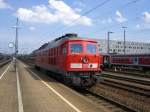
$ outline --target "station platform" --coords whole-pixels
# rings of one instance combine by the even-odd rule
[[[101,105],[97,106],[94,102],[88,99],[84,96],[80,94],[72,89],[60,83],[49,77],[45,74],[37,71],[31,67],[30,67],[19,61],[17,63],[17,69],[15,69],[12,63],[10,63],[0,69],[0,78],[1,76],[0,83],[0,112],[106,112],[105,108]]]

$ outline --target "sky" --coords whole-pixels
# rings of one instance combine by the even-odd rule
[[[150,0],[0,0],[0,52],[9,53],[14,51],[8,47],[9,42],[14,42],[15,38],[15,29],[12,28],[12,26],[15,26],[17,16],[19,19],[19,27],[20,25],[19,34],[19,53],[29,53],[41,46],[44,43],[52,40],[67,33],[77,33],[80,37],[84,37],[96,39],[107,39],[107,32],[110,31],[114,32],[110,35],[110,39],[115,40],[123,40],[123,30],[122,26],[126,26],[126,41],[146,42],[150,43]]]

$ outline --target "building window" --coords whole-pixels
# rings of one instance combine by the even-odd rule
[[[113,53],[117,52],[115,51],[117,50],[113,49]]]
[[[121,42],[118,42],[118,44],[121,44]]]

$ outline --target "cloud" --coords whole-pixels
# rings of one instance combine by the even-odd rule
[[[83,1],[79,0],[76,0],[74,3],[74,5],[80,7],[80,8],[84,8],[85,7],[85,3],[84,5]]]
[[[0,0],[0,9],[5,9],[12,8],[8,3],[4,2],[4,0]]]
[[[136,29],[140,29],[141,26],[139,25],[141,24],[137,24],[136,27]]]
[[[120,11],[117,10],[116,13],[116,18],[115,18],[117,22],[122,23],[126,21],[127,19],[122,15]]]
[[[144,12],[143,14],[143,18],[145,22],[150,24],[150,13],[148,12]]]
[[[33,10],[23,8],[19,8],[17,12],[17,14],[20,20],[28,22],[33,22],[37,23],[35,22],[44,23],[52,23],[57,21],[58,19],[56,16],[50,13],[49,12],[46,6],[42,5],[38,6],[33,7]]]
[[[110,18],[108,18],[108,23],[112,23],[112,19]]]
[[[68,5],[62,1],[54,0],[49,0],[49,4],[48,6],[44,5],[41,5],[35,6],[30,9],[23,8],[19,8],[17,11],[17,16],[18,16],[20,20],[27,22],[41,23],[45,23],[49,24],[61,22],[66,25],[83,25],[88,26],[92,25],[92,21],[91,18],[77,14],[77,12]]]
[[[75,8],[76,13],[77,12],[81,12],[83,10],[79,8]]]
[[[29,27],[29,30],[34,31],[36,28],[33,26]]]
[[[110,18],[106,19],[105,19],[100,22],[103,24],[107,24],[110,23],[108,24],[112,23],[112,19]]]

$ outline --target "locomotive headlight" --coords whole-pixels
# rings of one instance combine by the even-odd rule
[[[98,66],[98,64],[96,63],[89,63],[88,66],[88,68],[97,68]]]
[[[92,66],[94,65],[90,64],[90,68],[94,67]]]

